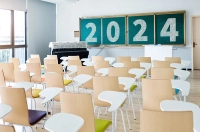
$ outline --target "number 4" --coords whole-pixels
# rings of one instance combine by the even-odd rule
[[[176,18],[168,18],[165,24],[160,33],[160,36],[164,37],[169,36],[170,38],[170,42],[176,42],[176,35],[177,37],[179,33],[178,32],[177,30],[176,32]],[[170,27],[170,31],[167,31],[169,27]]]

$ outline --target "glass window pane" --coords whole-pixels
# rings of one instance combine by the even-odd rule
[[[24,64],[25,62],[25,48],[15,48],[14,50],[15,54],[15,58],[19,58],[20,62],[20,64]]]
[[[9,58],[13,57],[12,56],[12,49],[0,49],[0,62],[9,62]]]
[[[9,10],[4,10],[0,9],[0,45],[10,45],[11,43],[11,11]]]
[[[15,34],[14,39],[15,45],[25,45],[25,12],[21,11],[14,11],[14,36]]]

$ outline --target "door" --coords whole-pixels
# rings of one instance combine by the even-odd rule
[[[193,17],[193,61],[194,69],[200,69],[200,16],[198,17]]]

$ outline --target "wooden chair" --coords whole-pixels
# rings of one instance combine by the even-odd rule
[[[58,64],[57,60],[54,58],[44,58],[44,66],[46,69],[47,65],[48,64]]]
[[[28,63],[39,63],[41,66],[41,63],[40,58],[29,58],[28,61]]]
[[[68,60],[80,60],[80,57],[78,56],[68,56]]]
[[[0,69],[3,69],[5,80],[5,81],[10,82],[14,82],[15,81],[14,78],[14,64],[12,63],[0,63]]]
[[[99,119],[95,119],[93,107],[92,101],[92,97],[91,94],[71,93],[66,93],[62,92],[60,93],[61,107],[61,112],[64,112],[76,115],[82,117],[84,120],[84,124],[80,130],[78,131],[81,132],[103,132],[108,128],[111,123],[111,121],[107,120]]]
[[[162,68],[152,67],[151,70],[151,79],[174,79],[174,72],[173,68]]]
[[[142,110],[140,114],[140,132],[193,132],[193,116],[191,111],[177,112],[168,112],[152,111]]]
[[[40,58],[40,55],[38,54],[31,54],[31,58]]]
[[[152,64],[153,67],[166,68],[170,68],[170,62],[168,61],[163,61],[153,60],[153,66]]]
[[[5,122],[8,122],[12,124],[22,125],[24,129],[24,126],[29,126],[32,130],[31,126],[36,124],[45,117],[46,117],[46,111],[30,110],[28,110],[27,102],[25,93],[24,88],[0,88],[1,98],[1,102],[8,105],[12,107],[12,111],[7,115],[3,118],[4,123]]]
[[[103,61],[104,60],[102,56],[92,56],[92,61],[96,63],[96,61]]]
[[[6,84],[4,74],[2,69],[0,69],[0,87],[6,87]]]
[[[0,125],[0,131],[3,132],[15,132],[15,130],[14,126],[6,125]]]
[[[151,57],[137,57],[136,60],[142,62],[151,63]]]
[[[140,66],[140,62],[138,61],[125,61],[124,63],[123,61],[124,67],[127,67],[128,69],[129,70],[133,68],[142,68]],[[134,78],[135,76],[136,75],[130,74],[129,75],[129,76]]]
[[[47,64],[46,71],[44,72],[54,72],[62,74],[64,74],[63,69],[61,64]]]
[[[100,59],[99,61],[95,61],[94,67],[95,71],[95,73],[98,69],[102,68],[106,68],[110,67],[109,62],[107,61],[102,60],[102,62]]]
[[[164,100],[173,100],[172,86],[171,81],[172,80],[166,80],[156,79],[158,80],[150,79],[143,79],[142,84],[142,88],[143,106],[143,110],[150,110],[157,111],[161,111],[160,106],[160,102]]]
[[[68,60],[68,66],[74,65],[78,66],[82,66],[81,60]]]
[[[171,63],[169,64],[174,63],[180,63],[181,65],[181,58],[179,57],[165,57],[165,61],[169,61]]]
[[[47,72],[46,74],[45,72],[45,76],[46,88],[55,87],[59,88],[63,88],[63,91],[65,91],[65,87],[64,83],[63,74],[59,73],[54,73],[50,72],[52,73]],[[57,101],[60,101],[60,98],[58,94],[54,99]]]
[[[95,76],[95,73],[94,66],[78,66],[77,68],[77,72],[78,76],[80,74],[85,74],[93,76]],[[83,86],[84,88],[93,89],[93,79],[89,80],[91,81],[86,82]]]
[[[19,58],[11,58],[10,57],[9,62],[14,64],[14,70],[20,70],[19,66],[20,64]]]
[[[131,61],[131,57],[129,56],[118,56],[117,59],[117,63],[119,63],[130,62]]]

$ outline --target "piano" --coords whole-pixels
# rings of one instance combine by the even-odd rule
[[[49,47],[51,50],[51,55],[57,55],[58,59],[58,62],[59,64],[63,61],[59,59],[64,56],[68,57],[66,56],[77,56],[77,54],[80,58],[80,59],[84,58],[88,58],[89,52],[87,49],[87,43],[85,42],[76,42],[72,43],[68,42],[63,43],[61,42],[50,42]]]

